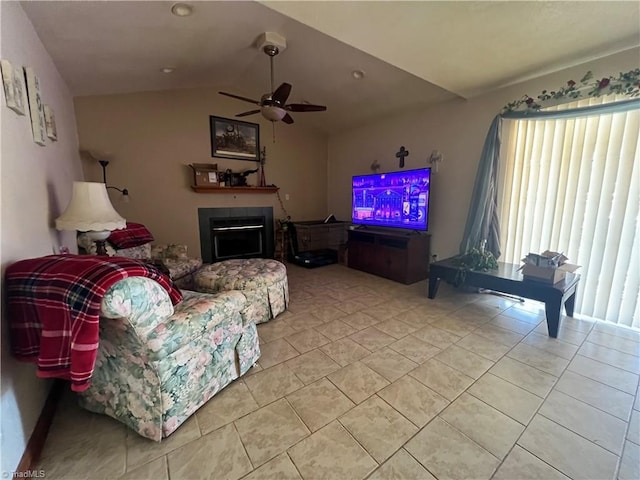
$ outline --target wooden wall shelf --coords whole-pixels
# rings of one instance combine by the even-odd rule
[[[208,186],[192,186],[191,188],[197,193],[226,193],[230,194],[241,193],[249,193],[260,194],[275,193],[280,189],[277,187],[268,187],[248,186],[230,187]]]

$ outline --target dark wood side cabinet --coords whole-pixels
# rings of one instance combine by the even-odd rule
[[[348,267],[363,271],[406,284],[411,284],[428,278],[429,272],[430,244],[430,234],[415,232],[392,232],[369,230],[348,230]]]

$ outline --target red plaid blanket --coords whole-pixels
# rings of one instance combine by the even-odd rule
[[[144,276],[156,281],[166,289],[174,305],[182,300],[182,295],[169,278],[154,267],[137,260],[119,257],[64,255],[53,255],[16,262],[7,268],[5,287],[7,292],[12,351],[16,358],[23,361],[37,361],[37,375],[41,377],[54,377],[70,380],[72,391],[83,391],[88,388],[97,353],[99,334],[99,317],[102,299],[107,290],[118,281],[131,276]]]

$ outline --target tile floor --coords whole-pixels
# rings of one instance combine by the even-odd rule
[[[640,333],[584,319],[563,318],[558,340],[548,338],[542,304],[535,302],[520,303],[494,295],[458,292],[443,284],[436,300],[426,299],[426,282],[406,286],[337,265],[308,270],[289,265],[290,310],[259,328],[263,351],[258,366],[214,397],[170,437],[158,444],[138,436],[112,419],[78,409],[69,393],[57,413],[40,465],[49,478],[170,479],[425,479],[640,479],[640,404],[638,388],[640,369]]]

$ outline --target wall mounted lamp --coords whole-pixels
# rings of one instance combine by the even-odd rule
[[[428,162],[434,170],[435,174],[436,173],[438,172],[439,163],[440,165],[443,161],[443,154],[437,150],[433,150],[427,160],[427,164]]]
[[[122,189],[112,186],[108,186],[106,176],[106,168],[110,162],[107,160],[98,160],[98,161],[102,168],[103,174],[103,182],[107,189],[112,189],[117,191],[122,194],[122,199],[125,203],[129,201],[129,193],[127,188]]]

